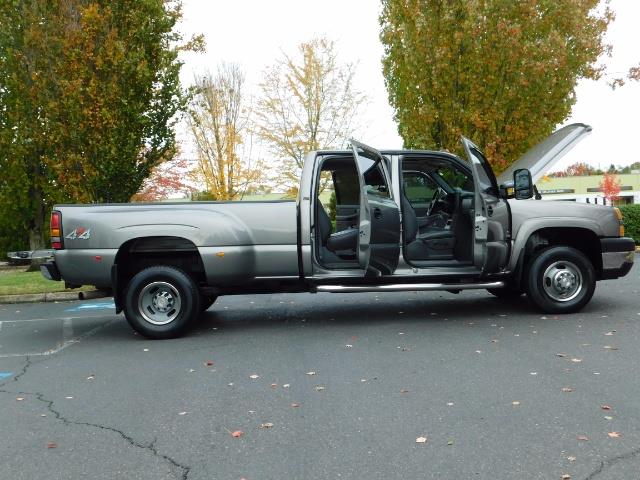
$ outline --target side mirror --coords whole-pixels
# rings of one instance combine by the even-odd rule
[[[515,200],[527,199],[532,198],[534,191],[534,187],[530,171],[527,169],[518,169],[514,171],[513,179],[514,177]]]

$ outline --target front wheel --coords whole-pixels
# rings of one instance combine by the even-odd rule
[[[190,276],[180,269],[170,266],[152,266],[137,273],[128,284],[125,296],[124,309],[125,317],[132,328],[143,336],[153,339],[161,339],[174,338],[180,336],[200,314],[200,295],[196,284]]]
[[[594,294],[596,283],[595,271],[591,262],[583,253],[576,249],[564,246],[556,246],[541,251],[531,261],[526,275],[527,295],[535,306],[548,313],[574,313],[583,308],[590,300]]]

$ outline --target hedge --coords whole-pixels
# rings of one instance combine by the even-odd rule
[[[622,213],[625,229],[625,236],[633,238],[636,244],[640,246],[640,204],[633,204],[629,205],[621,205],[618,207]]]

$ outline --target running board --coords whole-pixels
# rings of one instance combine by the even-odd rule
[[[448,284],[440,283],[400,284],[372,285],[320,285],[316,286],[316,292],[346,293],[367,292],[388,292],[411,291],[453,291],[477,289],[487,289],[502,288],[506,285],[501,280],[496,282],[476,283],[456,283]]]

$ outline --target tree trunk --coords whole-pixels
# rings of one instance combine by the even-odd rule
[[[44,236],[45,212],[41,190],[37,186],[32,189],[31,194],[33,203],[36,205],[33,218],[30,222],[29,237],[29,249],[32,251],[40,250],[44,248]],[[32,259],[30,268],[27,271],[39,271],[40,265],[44,262],[41,260],[34,260]]]

